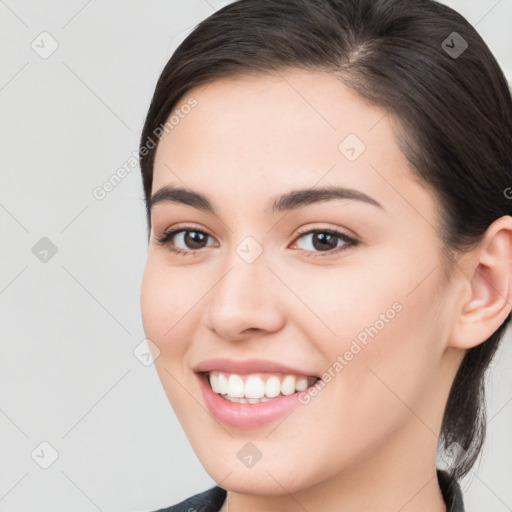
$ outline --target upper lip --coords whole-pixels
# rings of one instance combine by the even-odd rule
[[[202,361],[193,368],[197,372],[207,372],[216,370],[228,373],[241,374],[246,374],[264,372],[276,372],[286,374],[300,375],[317,377],[319,376],[310,372],[310,371],[292,367],[274,361],[259,359],[253,359],[237,360],[222,358],[215,358]]]

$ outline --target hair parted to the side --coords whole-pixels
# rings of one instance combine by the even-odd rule
[[[140,161],[147,212],[148,238],[151,230],[150,203],[156,143],[148,150],[147,142],[167,120],[179,100],[192,88],[220,78],[275,73],[289,68],[330,73],[371,103],[385,108],[400,127],[397,142],[410,164],[412,173],[435,194],[439,207],[440,238],[443,242],[443,263],[448,276],[453,267],[453,257],[476,246],[489,225],[501,216],[512,214],[512,204],[503,191],[512,184],[512,99],[506,79],[490,50],[474,28],[459,13],[432,0],[240,0],[224,7],[197,25],[175,51],[159,77],[140,138]],[[490,338],[467,352],[455,378],[445,410],[440,439],[440,449],[457,442],[467,453],[465,460],[449,470],[456,479],[465,476],[477,459],[484,441],[486,424],[484,386],[485,372],[496,351],[510,320],[510,314]],[[468,48],[455,59],[441,45],[454,31],[467,42]]]

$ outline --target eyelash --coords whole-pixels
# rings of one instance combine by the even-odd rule
[[[297,234],[296,240],[302,236],[313,233],[325,233],[336,237],[346,243],[347,245],[327,251],[312,251],[304,249],[295,249],[309,257],[322,257],[331,256],[334,254],[351,249],[358,245],[359,241],[339,231],[332,229],[320,229],[305,230]],[[189,256],[198,256],[202,249],[190,250],[188,251],[174,247],[169,243],[175,235],[183,231],[190,231],[200,233],[210,237],[209,234],[192,226],[183,226],[176,229],[164,232],[163,234],[156,238],[157,243],[162,246],[166,246],[170,251],[178,255]]]

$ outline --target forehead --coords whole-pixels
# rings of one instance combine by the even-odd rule
[[[392,138],[390,126],[384,109],[371,105],[347,87],[333,75],[325,73],[315,73],[291,70],[277,75],[241,76],[219,79],[207,84],[189,90],[176,106],[171,116],[178,122],[172,126],[173,138],[164,136],[167,142],[181,142],[179,138],[201,138],[205,144],[228,145],[231,139],[250,146],[250,141],[265,143],[268,147],[284,150],[294,141],[298,142],[296,148],[307,149],[304,144],[307,140],[316,144],[320,138],[337,150],[337,143],[349,132],[369,141],[387,135]],[[184,115],[186,104],[193,100],[197,105]]]
[[[397,201],[397,187],[417,187],[405,195],[427,193],[414,182],[408,163],[395,141],[398,126],[383,108],[368,103],[331,74],[291,70],[276,75],[242,76],[220,79],[192,89],[182,98],[173,111],[179,120],[168,133],[164,132],[157,149],[154,168],[153,193],[165,185],[171,183],[218,195],[224,193],[243,195],[273,195],[278,192],[295,188],[334,184],[363,189],[383,203]],[[194,108],[183,108],[193,100]]]

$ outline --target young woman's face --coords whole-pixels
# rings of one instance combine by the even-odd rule
[[[397,456],[434,467],[437,440],[443,409],[459,356],[447,348],[457,293],[455,280],[449,285],[442,271],[435,198],[415,179],[395,141],[390,118],[384,110],[365,103],[332,75],[288,71],[281,76],[222,80],[191,90],[176,107],[172,128],[160,140],[154,164],[153,195],[164,187],[183,188],[189,194],[156,202],[152,208],[152,231],[140,297],[145,335],[157,347],[155,365],[168,397],[198,457],[214,480],[237,492],[278,495],[334,480],[344,472],[376,468]],[[252,375],[249,393],[270,390],[277,377],[286,394],[261,403],[233,403],[208,390],[206,376],[197,369],[220,370],[233,384],[232,393]],[[300,392],[304,379],[295,381],[300,391],[294,392],[290,374],[323,377],[313,388]],[[236,365],[251,359],[284,365],[288,368]],[[317,194],[321,189],[350,188],[352,195]],[[162,246],[156,240],[171,230],[179,231]],[[192,192],[207,197],[211,211],[200,200],[190,201]],[[300,190],[306,191],[285,201],[279,198]],[[224,366],[213,358],[231,361],[234,367]]]

